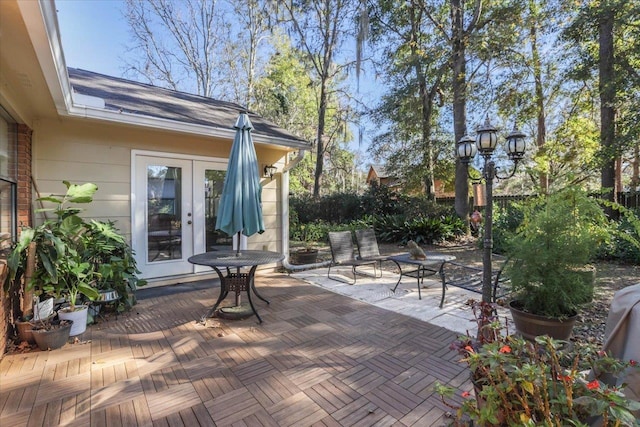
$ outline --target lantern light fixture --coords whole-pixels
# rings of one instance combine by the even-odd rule
[[[522,132],[518,130],[514,123],[514,128],[511,133],[507,137],[507,151],[510,159],[516,162],[522,159],[524,156],[526,148],[526,144],[525,139],[526,135]]]
[[[477,153],[477,149],[475,143],[475,139],[469,135],[464,135],[459,141],[457,147],[457,154],[461,162],[466,165],[470,163]]]
[[[491,156],[497,145],[497,129],[493,126],[490,123],[488,116],[487,116],[483,125],[477,129],[476,141],[476,145],[478,150],[483,157],[487,157]]]
[[[273,177],[277,171],[277,169],[275,166],[271,165],[265,165],[263,171],[264,173],[264,177],[268,177],[271,179],[273,179]]]

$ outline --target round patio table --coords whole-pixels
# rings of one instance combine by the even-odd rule
[[[277,252],[254,250],[242,250],[238,253],[234,251],[227,250],[225,251],[213,251],[199,254],[189,257],[188,261],[193,264],[208,266],[214,269],[219,276],[221,284],[219,297],[214,305],[201,319],[201,323],[206,323],[206,319],[214,314],[219,305],[227,296],[229,292],[234,292],[236,299],[236,307],[240,307],[240,294],[245,290],[252,311],[262,324],[262,320],[253,303],[251,296],[252,291],[259,298],[269,304],[268,300],[259,294],[255,286],[254,276],[258,266],[275,263],[284,259],[284,255]],[[240,271],[244,267],[249,267],[249,271],[245,273]]]

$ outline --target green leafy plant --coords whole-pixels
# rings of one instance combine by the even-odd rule
[[[98,187],[90,183],[78,185],[63,181],[67,188],[66,194],[59,196],[53,195],[37,199],[42,202],[52,202],[56,206],[52,208],[42,208],[39,212],[52,212],[56,217],[44,221],[40,226],[33,228],[22,228],[18,242],[8,257],[9,275],[8,280],[20,280],[26,271],[29,247],[33,245],[35,252],[35,269],[33,275],[26,284],[28,290],[35,288],[39,292],[59,297],[63,296],[68,297],[72,310],[80,293],[90,299],[95,299],[99,294],[92,284],[95,278],[95,272],[83,257],[83,234],[86,230],[84,221],[78,214],[83,209],[68,205],[89,203],[93,200],[93,196]]]
[[[506,272],[511,280],[511,288],[515,295],[514,299],[518,301],[524,311],[552,318],[562,318],[575,314],[580,305],[588,301],[591,287],[586,275],[580,273],[581,269],[592,261],[600,246],[608,241],[611,235],[608,220],[597,202],[580,189],[568,188],[557,193],[532,199],[524,207],[524,219],[517,232],[509,241],[507,247],[507,255],[514,260],[508,267]]]
[[[63,181],[67,189],[65,195],[53,195],[37,199],[44,203],[53,203],[55,207],[39,209],[38,212],[52,213],[53,217],[45,220],[41,225],[33,228],[26,227],[21,230],[20,236],[8,257],[9,274],[6,283],[20,283],[26,275],[30,246],[34,251],[35,269],[25,284],[28,289],[33,289],[39,294],[43,294],[67,298],[72,310],[75,306],[81,294],[91,301],[99,296],[98,287],[109,280],[123,280],[130,284],[144,284],[135,277],[138,272],[131,250],[123,237],[118,234],[113,224],[94,221],[87,222],[79,215],[82,209],[76,205],[91,203],[97,188],[96,184],[89,183],[78,185]]]
[[[598,200],[601,204],[619,212],[621,217],[617,224],[616,228],[613,232],[613,238],[609,245],[605,246],[598,256],[605,259],[613,259],[636,264],[640,263],[640,209],[635,212],[617,203],[613,203],[605,200]]]
[[[133,294],[137,287],[144,286],[147,282],[138,278],[139,271],[133,252],[124,237],[120,234],[113,221],[104,222],[92,220],[86,224],[87,230],[83,236],[85,251],[85,256],[97,273],[96,287],[100,290],[112,289],[117,291],[120,297],[119,310],[121,311],[131,307],[131,301],[126,295]]]
[[[463,356],[461,362],[468,365],[474,387],[475,399],[470,391],[460,392],[455,388],[437,383],[435,388],[445,404],[456,410],[456,425],[464,425],[468,418],[478,425],[519,426],[585,426],[599,416],[604,427],[617,425],[638,426],[637,420],[632,412],[640,409],[640,403],[626,398],[623,389],[608,384],[603,380],[605,374],[616,376],[631,369],[639,369],[637,361],[621,361],[599,350],[592,345],[557,341],[546,336],[538,337],[534,343],[519,336],[509,335],[506,324],[495,317],[492,305],[487,303],[479,303],[473,307],[480,327],[479,339],[461,335],[450,347]],[[450,402],[459,392],[462,403],[457,405]]]
[[[419,244],[430,244],[449,239],[455,236],[463,234],[465,229],[464,223],[461,219],[454,215],[441,215],[436,217],[432,217],[420,215],[416,216],[400,215],[386,215],[388,216],[376,217],[374,222],[377,233],[379,233],[380,240],[386,242],[401,242],[405,243],[412,240]]]

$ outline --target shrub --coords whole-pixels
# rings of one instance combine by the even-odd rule
[[[465,225],[461,219],[454,215],[446,215],[437,217],[396,215],[387,215],[385,216],[377,217],[375,221],[375,228],[380,240],[384,242],[400,242],[405,243],[412,240],[419,244],[431,244],[451,238],[464,233]]]
[[[611,242],[602,248],[598,254],[598,258],[606,260],[613,260],[632,264],[636,264],[640,263],[640,211],[636,212],[618,205],[607,202],[601,202],[604,204],[610,206],[618,211],[622,214],[622,218],[616,224]]]
[[[316,199],[309,195],[304,195],[300,197],[290,197],[290,209],[296,212],[298,219],[301,223],[307,223],[320,220],[332,223],[342,223],[357,219],[364,215],[361,205],[361,201],[358,195],[350,193],[337,193]]]
[[[508,243],[508,254],[516,261],[509,265],[507,273],[511,280],[511,290],[516,294],[515,298],[523,305],[524,311],[548,317],[560,318],[572,315],[588,297],[591,287],[584,275],[576,271],[592,261],[600,245],[606,243],[610,236],[608,222],[596,200],[588,196],[584,191],[574,188],[566,188],[556,193],[529,200],[526,205],[524,219],[517,232]]]
[[[514,202],[509,204],[504,208],[498,208],[494,211],[493,226],[493,252],[501,254],[505,253],[508,240],[511,238],[516,231],[519,225],[523,222],[524,216],[524,203]],[[482,240],[479,238],[479,244],[482,245]]]
[[[435,391],[442,396],[444,404],[456,410],[455,425],[467,425],[466,417],[471,418],[475,425],[543,426],[593,425],[594,417],[601,417],[599,426],[637,425],[632,412],[640,409],[640,403],[626,397],[621,388],[610,385],[606,382],[607,375],[618,376],[624,375],[626,370],[638,369],[637,361],[619,360],[589,344],[576,343],[572,345],[543,336],[536,338],[534,343],[519,336],[508,334],[507,326],[493,314],[494,307],[487,305],[483,307],[476,304],[473,308],[480,329],[477,339],[465,334],[461,336],[449,346],[463,357],[462,362],[467,364],[477,398],[470,398],[472,393],[465,391],[460,394],[464,400],[461,405],[450,404],[447,399],[457,394],[455,388],[435,382]]]

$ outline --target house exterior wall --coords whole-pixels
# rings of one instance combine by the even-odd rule
[[[228,158],[232,141],[198,136],[182,135],[166,132],[142,129],[118,125],[62,118],[55,120],[40,120],[34,132],[34,175],[39,193],[43,196],[64,191],[63,180],[78,184],[89,182],[96,184],[99,189],[83,216],[103,220],[114,220],[123,234],[131,238],[131,150],[142,150],[200,157]],[[277,251],[282,247],[281,193],[279,189],[280,175],[276,174],[273,180],[262,178],[263,192],[263,212],[266,231],[262,234],[251,236],[247,242],[250,249],[267,249]],[[259,165],[275,164],[282,169],[286,152],[258,145],[256,151]]]
[[[17,211],[16,216],[18,227],[18,233],[21,226],[31,226],[31,182],[30,178],[31,174],[31,143],[32,133],[30,128],[25,125],[17,125],[17,158],[18,162],[17,175],[18,180],[17,185]],[[15,285],[6,290],[4,285],[5,275],[9,273],[5,269],[5,260],[0,260],[0,357],[5,353],[8,338],[13,332],[12,321],[15,313],[18,313],[20,306],[20,289]]]

